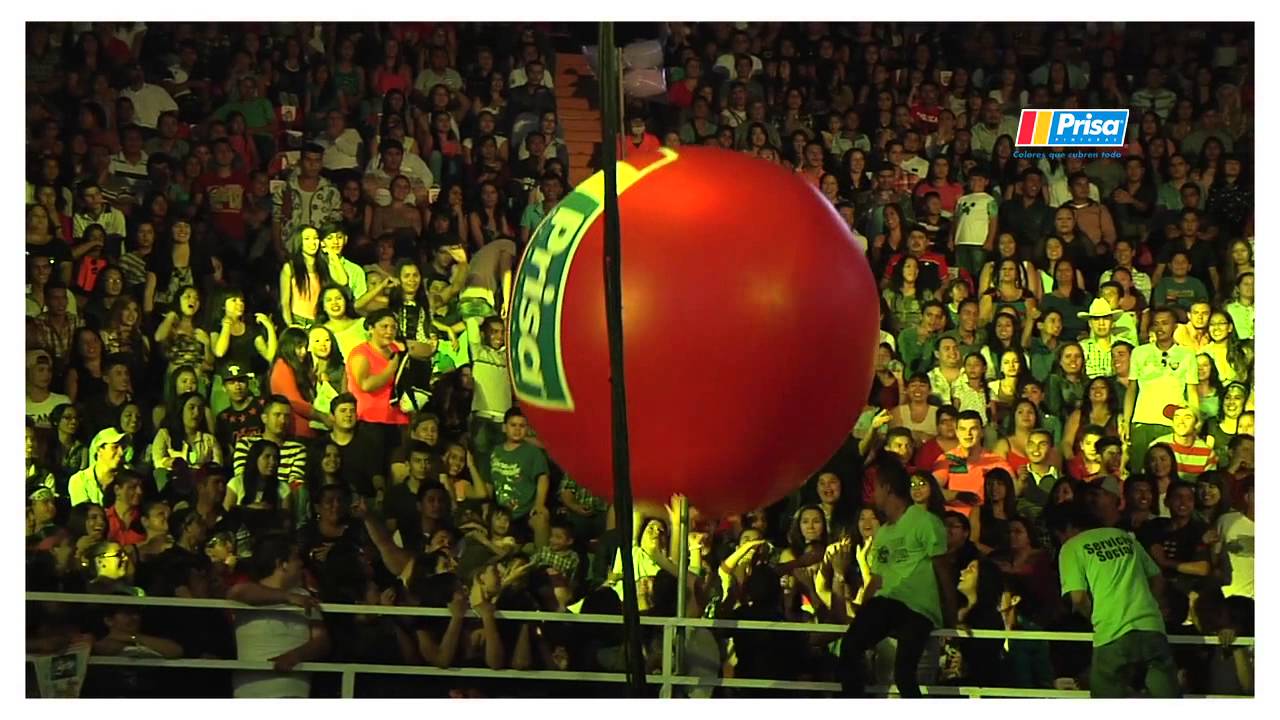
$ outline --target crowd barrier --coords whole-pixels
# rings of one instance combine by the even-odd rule
[[[707,628],[843,634],[847,629],[846,625],[641,616],[641,625],[663,627],[663,654],[661,671],[650,675],[648,680],[661,686],[660,696],[672,698],[675,688],[741,688],[799,692],[839,693],[839,683],[736,678],[713,678],[678,673],[675,664],[676,632],[678,628]],[[377,664],[313,662],[297,665],[296,671],[341,674],[341,697],[352,698],[358,674],[438,676],[464,678],[615,683],[626,684],[625,673],[540,670],[519,671],[469,667],[450,668]],[[63,603],[221,609],[243,612],[283,610],[280,606],[258,607],[226,600],[35,592],[26,592],[26,601]],[[155,667],[221,670],[272,670],[270,662],[208,659],[174,659],[91,656],[88,664],[100,666]],[[986,697],[1023,698],[1088,698],[1088,691],[1071,690],[923,685],[924,695],[977,698]],[[932,635],[939,637],[968,637],[997,639],[1090,642],[1093,634],[1085,632],[971,630],[963,633],[952,629],[936,629]],[[324,603],[320,606],[324,613],[427,617],[450,617],[448,608],[433,608]],[[495,616],[502,620],[602,624],[622,624],[621,616],[527,611],[496,611]],[[1217,636],[1168,636],[1173,645],[1220,645]],[[895,685],[868,687],[870,693],[896,697]],[[1235,638],[1233,646],[1254,646],[1253,637]],[[291,606],[283,609],[302,611]]]

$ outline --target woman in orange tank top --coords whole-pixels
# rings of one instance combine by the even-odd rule
[[[296,231],[291,239],[292,250],[289,262],[284,265],[280,274],[280,292],[282,315],[286,325],[308,327],[314,323],[318,303],[323,287],[331,281],[330,269],[325,257],[320,252],[320,239],[317,230],[310,226],[303,226]]]

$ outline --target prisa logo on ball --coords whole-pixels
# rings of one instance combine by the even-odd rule
[[[1125,135],[1129,110],[1101,109],[1079,110],[1022,110],[1016,141],[1017,147],[1074,146],[1121,146],[1125,144]]]
[[[573,411],[574,403],[564,369],[561,323],[564,292],[573,260],[582,239],[603,212],[604,174],[598,171],[569,194],[541,222],[532,234],[512,291],[516,302],[509,340],[512,356],[511,369],[514,391],[522,402],[547,409]],[[646,157],[639,165],[621,161],[616,166],[618,196],[650,173],[677,160],[679,156],[675,151],[662,147],[659,157]]]
[[[567,196],[540,224],[532,236],[513,291],[516,302],[516,316],[512,322],[510,342],[514,353],[512,371],[515,391],[522,401],[550,409],[572,410],[574,405],[564,372],[560,333],[563,292],[572,258],[600,205],[596,200],[576,190]]]

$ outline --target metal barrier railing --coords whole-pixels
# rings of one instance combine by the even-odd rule
[[[835,624],[755,621],[641,616],[641,625],[663,627],[663,660],[661,672],[650,676],[662,686],[662,697],[670,697],[675,687],[770,689],[781,691],[839,693],[841,685],[832,682],[706,677],[678,674],[673,666],[676,629],[681,628],[712,628],[843,634],[848,626]],[[342,698],[352,698],[357,674],[438,676],[462,678],[627,683],[626,673],[540,670],[498,670],[471,667],[443,668],[424,666],[318,662],[299,663],[296,672],[340,673],[342,677]],[[63,603],[223,609],[241,612],[303,610],[289,606],[252,606],[225,600],[35,592],[26,592],[26,601]],[[173,659],[91,656],[89,665],[234,670],[272,670],[272,664],[264,661],[197,659]],[[961,697],[1050,698],[1088,698],[1088,691],[962,686],[921,686],[925,695]],[[963,633],[950,628],[933,631],[935,637],[968,637],[984,639],[1092,641],[1092,633],[1080,632],[973,630]],[[448,608],[410,607],[322,603],[324,613],[427,617],[450,617]],[[502,620],[607,624],[622,624],[622,616],[524,611],[497,611],[494,616]],[[1216,636],[1173,636],[1168,637],[1170,644],[1213,646],[1222,644]],[[868,692],[896,695],[895,685],[869,687]],[[1251,637],[1236,638],[1231,645],[1254,647],[1255,639]]]

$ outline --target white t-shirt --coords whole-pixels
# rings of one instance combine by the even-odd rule
[[[475,389],[473,397],[472,411],[490,420],[501,422],[503,416],[512,404],[512,387],[506,359],[505,349],[497,350],[480,343],[474,343],[471,348],[472,354],[472,370]]]
[[[918,156],[913,158],[903,160],[900,166],[906,172],[915,176],[918,181],[927,177],[930,163],[927,159]]]
[[[958,199],[953,217],[955,225],[955,245],[960,246],[983,246],[987,240],[989,224],[996,221],[998,210],[998,202],[995,197],[986,192],[965,194]]]
[[[176,102],[162,86],[145,83],[140,89],[135,91],[130,88],[126,88],[120,92],[120,96],[130,98],[133,103],[135,122],[140,126],[152,129],[156,128],[159,115],[164,112],[179,110]]]
[[[43,401],[38,403],[34,402],[27,395],[25,415],[31,418],[38,428],[51,429],[50,416],[51,411],[60,404],[70,404],[71,400],[68,396],[56,393],[52,393]]]
[[[632,559],[634,575],[637,581],[646,578],[656,577],[663,569],[654,561],[650,555],[639,547],[632,545]],[[621,547],[615,554],[614,562],[611,567],[611,573],[621,575],[622,569]],[[619,598],[623,598],[624,589],[622,579],[609,586],[618,594]]]
[[[282,607],[279,611],[260,610],[236,612],[234,620],[238,660],[267,661],[309,642],[311,635],[310,623],[321,618],[311,612],[301,612]],[[310,692],[310,673],[283,673],[256,671],[235,671],[233,675],[233,698],[265,698],[308,697]],[[292,593],[310,595],[305,589],[295,588]]]
[[[336,170],[355,169],[359,166],[357,157],[361,142],[360,134],[352,128],[347,128],[335,139],[331,140],[323,134],[315,138],[315,143],[325,148],[322,161],[322,168],[329,170]]]
[[[1166,352],[1161,350],[1154,344],[1144,344],[1132,350],[1129,376],[1131,381],[1137,381],[1138,393],[1132,421],[1140,423],[1171,426],[1171,421],[1165,417],[1164,412],[1166,405],[1185,403],[1186,385],[1198,383],[1198,367],[1194,352],[1180,345],[1174,345]]]
[[[1254,339],[1254,327],[1255,309],[1253,305],[1247,305],[1237,302],[1227,304],[1226,309],[1232,319],[1238,336],[1243,340]]]
[[[1231,512],[1220,517],[1216,526],[1221,540],[1214,548],[1215,552],[1225,557],[1228,571],[1229,582],[1222,587],[1223,597],[1241,596],[1254,598],[1254,563],[1255,523],[1241,512]]]

